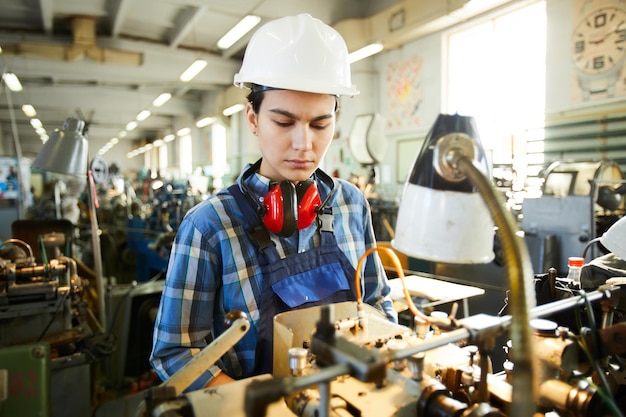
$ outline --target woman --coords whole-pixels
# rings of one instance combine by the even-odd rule
[[[360,258],[375,243],[368,203],[360,191],[346,181],[331,178],[318,168],[333,138],[340,96],[359,94],[352,84],[345,42],[335,30],[307,14],[273,20],[259,28],[248,44],[240,71],[235,77],[235,85],[250,90],[246,111],[247,124],[258,140],[262,158],[245,169],[235,185],[214,195],[188,212],[180,226],[173,245],[155,328],[151,362],[162,379],[168,378],[185,364],[193,354],[207,345],[207,338],[216,337],[224,331],[224,317],[229,311],[240,310],[247,314],[251,322],[250,331],[218,363],[202,375],[189,389],[199,389],[208,383],[216,384],[272,371],[272,320],[275,315],[286,310],[355,299],[355,269]],[[394,321],[398,319],[388,296],[390,289],[379,257],[374,255],[364,262],[361,285],[364,301],[378,308]]]

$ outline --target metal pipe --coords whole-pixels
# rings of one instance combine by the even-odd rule
[[[96,288],[98,295],[97,304],[98,302],[98,316],[101,328],[107,329],[106,317],[105,298],[105,288],[102,267],[102,261],[98,223],[96,211],[96,193],[94,179],[90,169],[87,174],[88,179],[87,183],[88,207],[92,238],[95,280]]]

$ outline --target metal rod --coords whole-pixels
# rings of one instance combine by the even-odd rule
[[[90,220],[92,239],[95,278],[98,296],[98,313],[100,324],[103,329],[107,329],[107,324],[105,302],[105,288],[102,267],[102,261],[98,223],[96,211],[96,204],[95,185],[91,171],[88,171],[87,175],[88,179],[87,184],[88,189],[87,191],[89,207],[88,208]]]

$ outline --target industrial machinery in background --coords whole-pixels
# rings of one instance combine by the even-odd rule
[[[113,346],[99,327],[99,319],[93,314],[94,300],[89,281],[78,274],[79,265],[67,252],[67,241],[64,233],[49,233],[41,236],[40,261],[36,261],[32,246],[20,239],[7,239],[0,245],[0,346],[1,350],[0,363],[5,376],[3,392],[9,394],[0,405],[0,415],[44,415],[69,416],[67,409],[68,393],[72,394],[72,416],[89,416],[92,404],[92,364],[111,353]],[[15,361],[20,348],[29,353],[23,362]],[[38,361],[33,368],[18,368],[29,360]]]
[[[0,416],[31,415],[58,417],[88,417],[93,415],[94,408],[113,399],[145,388],[154,384],[157,378],[148,361],[152,343],[151,335],[163,284],[160,275],[146,282],[107,285],[105,295],[96,293],[94,271],[80,259],[73,244],[76,226],[67,220],[50,220],[44,221],[20,220],[12,224],[14,238],[0,242],[0,386],[9,395],[0,401]],[[101,295],[106,299],[106,328],[98,315],[98,299]]]
[[[586,162],[570,162],[558,161],[551,164],[544,172],[541,197],[535,198],[525,198],[522,204],[522,229],[532,260],[534,271],[538,273],[546,272],[551,267],[557,268],[559,274],[567,274],[567,259],[572,256],[581,257],[586,251],[586,247],[592,240],[601,235],[624,214],[624,206],[623,195],[626,191],[626,182],[619,165],[610,161]],[[586,262],[595,257],[603,248],[592,246],[586,255]]]

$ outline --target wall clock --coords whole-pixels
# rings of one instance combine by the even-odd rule
[[[626,8],[621,0],[613,6],[602,1],[603,6],[593,7],[593,1],[585,1],[580,13],[581,16],[575,26],[572,36],[572,56],[580,87],[583,93],[583,99],[588,100],[595,94],[602,94],[606,97],[614,97],[615,89],[620,76],[626,55]]]

